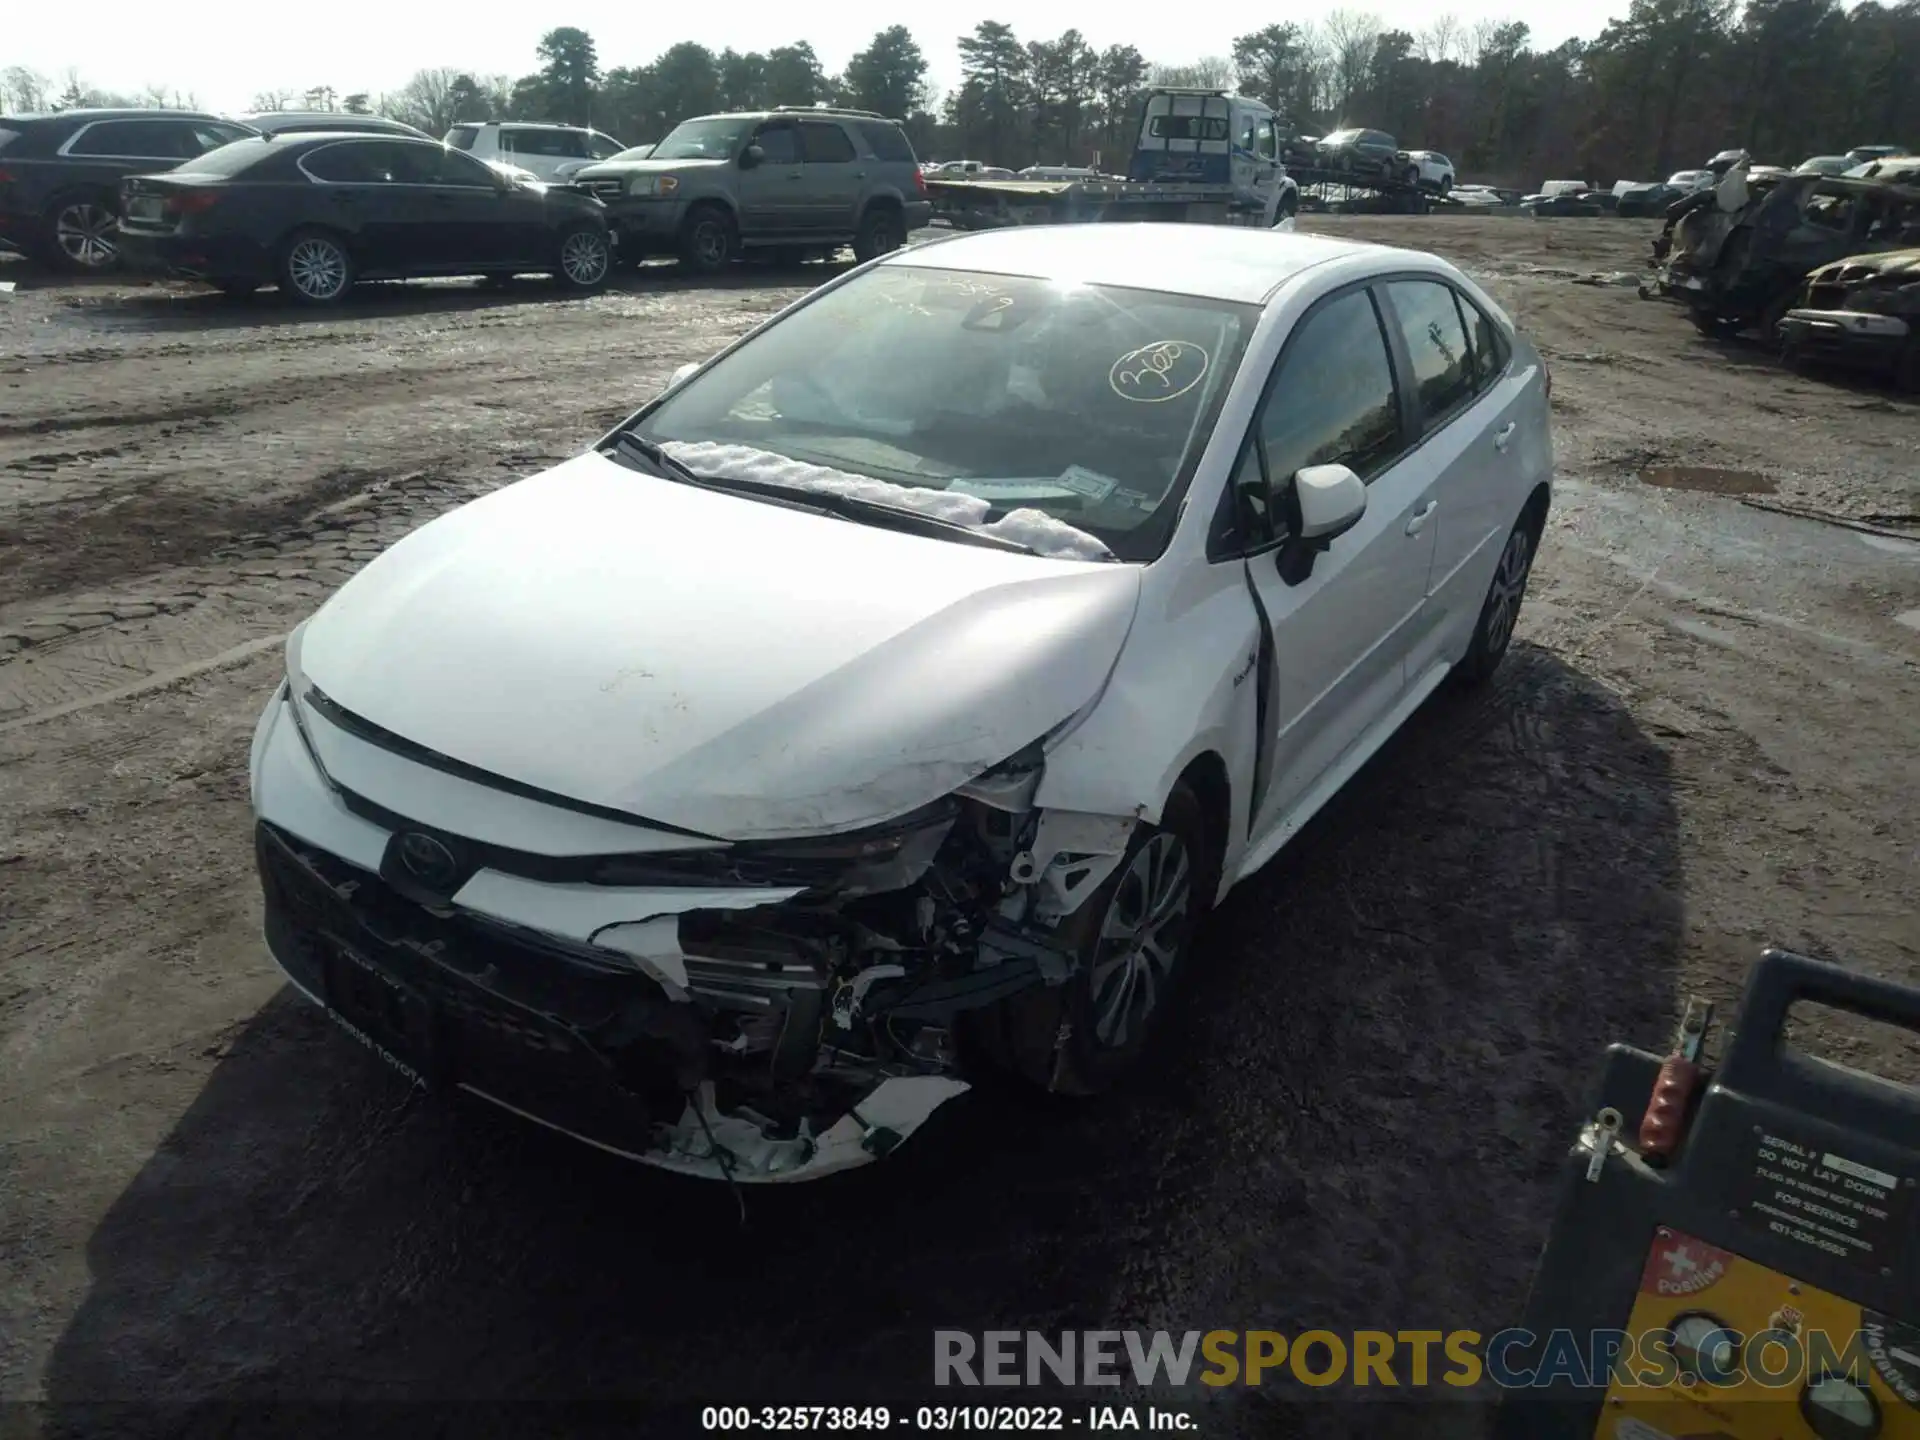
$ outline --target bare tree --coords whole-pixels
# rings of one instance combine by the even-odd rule
[[[1159,86],[1224,89],[1232,85],[1235,72],[1233,62],[1227,57],[1207,56],[1186,64],[1154,66],[1150,73],[1150,83]]]
[[[1440,64],[1455,59],[1463,47],[1464,35],[1462,24],[1457,15],[1447,12],[1438,16],[1416,36],[1416,52],[1421,60],[1431,64]]]
[[[1326,16],[1321,27],[1327,40],[1332,68],[1332,109],[1336,120],[1347,120],[1347,108],[1368,77],[1381,32],[1381,21],[1377,15],[1336,8]]]
[[[440,67],[418,71],[398,93],[383,98],[380,108],[383,113],[417,127],[432,135],[442,135],[462,117],[458,114],[460,93],[455,83],[463,78],[460,72],[452,68]]]
[[[39,111],[47,108],[49,83],[46,77],[24,66],[15,65],[0,71],[0,112],[18,113]]]
[[[251,110],[256,113],[276,112],[287,109],[294,98],[293,92],[284,89],[256,92],[251,103]]]

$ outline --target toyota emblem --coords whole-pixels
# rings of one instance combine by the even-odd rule
[[[440,890],[450,886],[457,876],[460,862],[444,843],[430,835],[415,831],[402,834],[397,841],[397,856],[409,875],[428,889]]]

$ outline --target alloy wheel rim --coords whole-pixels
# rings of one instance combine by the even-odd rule
[[[55,222],[56,241],[68,259],[88,268],[100,268],[113,262],[118,250],[111,237],[115,219],[106,209],[92,202],[82,202],[63,208]]]
[[[597,236],[587,232],[577,232],[567,238],[563,246],[561,263],[569,279],[577,284],[588,285],[597,283],[605,274],[609,261],[606,247]]]
[[[289,258],[289,271],[295,287],[305,296],[319,300],[332,299],[344,290],[346,279],[345,257],[335,245],[318,239],[308,239],[297,245]]]
[[[1516,530],[1510,538],[1494,580],[1488,636],[1491,647],[1496,651],[1504,649],[1511,637],[1529,574],[1531,551],[1530,542],[1525,530]]]
[[[1184,945],[1191,911],[1192,869],[1186,848],[1178,836],[1165,830],[1153,836],[1131,859],[1110,899],[1101,926],[1091,973],[1095,1039],[1101,1046],[1118,1049],[1138,1037],[1162,998]]]

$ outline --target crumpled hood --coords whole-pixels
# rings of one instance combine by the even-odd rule
[[[1822,267],[1810,279],[1826,278],[1837,281],[1854,282],[1873,276],[1885,282],[1902,283],[1920,280],[1920,248],[1849,256]]]
[[[591,453],[466,505],[412,533],[359,572],[318,611],[302,639],[304,677],[341,706],[415,743],[519,783],[728,840],[818,834],[881,822],[941,797],[1067,720],[1101,692],[1132,622],[1142,573],[1133,565],[1048,559],[881,529],[660,480]]]

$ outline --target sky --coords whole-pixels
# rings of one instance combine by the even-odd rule
[[[117,0],[76,8],[19,0],[0,26],[0,69],[22,64],[61,83],[73,67],[85,83],[110,91],[137,93],[154,84],[193,94],[205,109],[242,113],[257,92],[331,86],[340,94],[397,90],[418,69],[445,66],[481,74],[521,75],[536,68],[535,46],[542,32],[566,23],[592,33],[603,67],[645,64],[673,43],[690,40],[718,49],[764,50],[805,38],[834,72],[886,25],[906,22],[929,60],[930,80],[944,91],[959,81],[955,40],[983,19],[1005,19],[1022,39],[1050,38],[1076,25],[1094,46],[1134,43],[1155,63],[1183,63],[1208,55],[1228,55],[1234,36],[1269,22],[1254,11],[1232,4],[1171,11],[1159,4],[1103,5],[1090,25],[1088,5],[1070,0],[959,0],[920,12],[887,5],[798,6],[747,0],[724,6],[649,7],[626,0],[570,0],[562,6],[443,8],[389,0],[332,0],[319,26],[302,7],[241,7],[202,24],[174,6]],[[1481,19],[1525,21],[1541,47],[1596,34],[1623,0],[1576,7],[1550,0],[1346,0],[1349,9],[1377,15],[1387,28],[1421,29],[1449,10],[1467,25]],[[1291,7],[1269,18],[1302,20],[1325,12],[1321,8]]]

